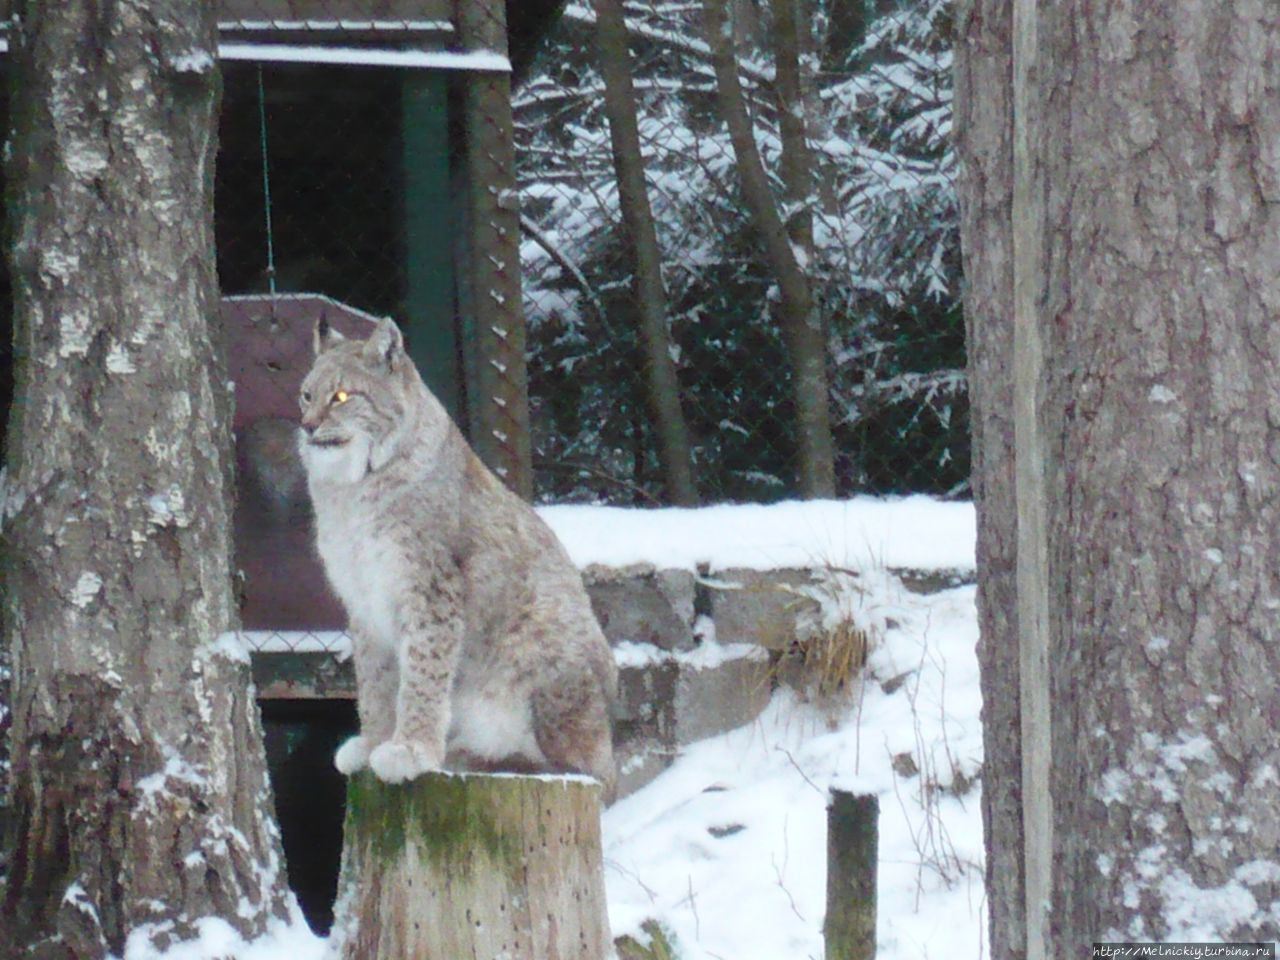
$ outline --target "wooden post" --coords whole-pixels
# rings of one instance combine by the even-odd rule
[[[873,795],[856,795],[833,788],[828,809],[828,855],[827,910],[824,924],[825,956],[828,960],[871,960],[876,954],[876,930],[878,847],[878,798]]]
[[[521,290],[519,202],[515,172],[514,123],[509,72],[469,73],[462,85],[461,108],[465,139],[464,165],[466,178],[463,196],[465,242],[461,265],[460,298],[466,309],[467,351],[472,353],[466,390],[471,445],[484,462],[514,491],[527,500],[532,497],[533,483],[525,353],[526,331]],[[458,42],[463,49],[505,54],[507,50],[506,5],[500,0],[454,0]]]
[[[342,871],[329,954],[348,960],[454,960],[465,957],[503,957],[512,960],[603,960],[609,948],[600,826],[600,787],[587,777],[435,773],[403,785],[386,785],[365,771],[349,781]]]

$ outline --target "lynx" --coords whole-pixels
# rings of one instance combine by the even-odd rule
[[[315,330],[316,359],[302,386],[299,443],[315,513],[318,550],[332,586],[347,610],[354,646],[360,732],[337,751],[334,764],[346,775],[368,766],[383,781],[400,782],[437,769],[581,772],[599,779],[610,797],[615,777],[608,713],[616,685],[616,668],[575,566],[547,525],[479,461],[407,356],[397,325],[385,319],[366,341],[345,338],[321,319]]]

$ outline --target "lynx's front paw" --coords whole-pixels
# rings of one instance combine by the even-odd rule
[[[414,778],[423,773],[440,769],[442,765],[440,757],[425,745],[417,742],[389,741],[375,747],[368,757],[369,766],[377,777],[387,783],[400,783]]]
[[[348,739],[336,752],[334,758],[334,765],[339,772],[346,776],[350,776],[369,765],[370,756],[373,746],[367,737],[355,736]]]

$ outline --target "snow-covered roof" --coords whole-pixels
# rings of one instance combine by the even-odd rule
[[[219,55],[222,60],[262,62],[328,64],[510,73],[512,65],[505,55],[488,51],[457,52],[437,50],[398,49],[275,43],[224,42],[219,44]]]

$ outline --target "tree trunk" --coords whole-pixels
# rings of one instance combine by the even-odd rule
[[[584,778],[540,776],[428,774],[406,785],[386,785],[366,771],[349,782],[342,874],[330,951],[346,960],[426,960],[430,958],[505,957],[511,960],[602,960],[610,947],[603,878],[599,785]]]
[[[1280,841],[1275,786],[1280,759],[1275,610],[1280,604],[1280,471],[1274,438],[1280,358],[1274,319],[1280,307],[1280,88],[1274,80],[1280,16],[1272,5],[1232,1],[1211,7],[1175,0],[1118,8],[1093,0],[1052,4],[1018,3],[1011,44],[992,58],[1015,61],[1012,98],[1007,73],[999,83],[1014,110],[1016,151],[1011,230],[1032,230],[1016,252],[1014,365],[1023,368],[1015,398],[1018,460],[1042,458],[1038,468],[1017,471],[1019,525],[1041,528],[1044,556],[1037,576],[1019,576],[1022,642],[1042,629],[1025,621],[1025,610],[1044,610],[1044,662],[1023,661],[1022,694],[1047,700],[1044,797],[1023,796],[1028,900],[1043,914],[1027,916],[1028,956],[1065,956],[1092,940],[1270,940],[1280,905],[1280,873],[1271,861]],[[1003,149],[979,140],[980,123],[963,136],[975,148]],[[1019,529],[1020,567],[1036,535]],[[1046,876],[1044,901],[1034,893],[1034,871]],[[989,242],[989,234],[970,232],[965,244]],[[1001,850],[1011,839],[997,834],[989,842]],[[993,284],[980,270],[969,281]],[[980,251],[976,264],[998,263]]]
[[[778,284],[778,317],[791,363],[796,409],[800,491],[804,497],[830,497],[835,495],[834,449],[830,425],[826,330],[821,314],[814,300],[803,251],[798,252],[772,193],[756,142],[739,79],[733,32],[728,15],[728,0],[704,0],[704,26],[716,77],[716,100],[731,138],[746,207],[762,241],[768,265]]]
[[[776,69],[775,93],[781,151],[779,170],[784,190],[783,199],[784,224],[793,247],[810,263],[813,251],[812,206],[814,197],[813,162],[807,138],[807,112],[810,102],[809,86],[801,64],[810,53],[809,19],[799,0],[773,0],[773,39]]]
[[[609,125],[613,162],[619,190],[619,200],[628,246],[634,260],[633,282],[646,366],[646,392],[659,442],[659,451],[668,501],[676,505],[692,506],[698,503],[689,433],[681,403],[681,391],[673,355],[674,346],[667,320],[667,299],[661,271],[661,257],[647,189],[637,119],[637,104],[631,70],[631,58],[621,0],[594,0],[596,15],[597,65],[604,82],[604,106]]]
[[[13,652],[13,853],[0,916],[0,952],[51,958],[91,958],[193,938],[200,918],[216,915],[248,937],[285,912],[286,892],[247,658],[222,637],[234,626],[230,568],[229,390],[215,327],[217,301],[212,230],[212,182],[219,89],[212,8],[199,0],[100,2],[24,3],[11,42],[14,135],[8,163],[16,353],[20,358],[9,451],[4,558],[4,617]]]
[[[1014,475],[1013,384],[1013,309],[1011,16],[1006,0],[971,0],[961,8],[957,22],[955,120],[960,167],[958,187],[963,241],[972,453],[972,485],[977,512],[978,609],[984,745],[982,805],[987,851],[985,871],[991,955],[996,960],[1021,960],[1026,954],[1024,899],[1018,629],[1016,581],[1017,533]]]

